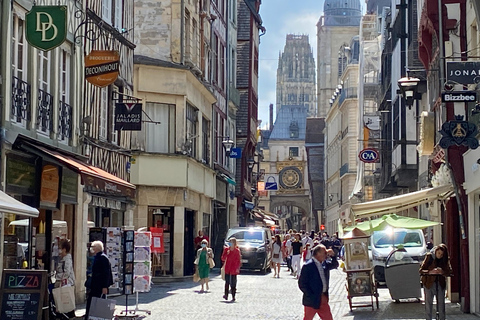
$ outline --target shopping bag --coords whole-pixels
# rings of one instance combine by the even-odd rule
[[[221,274],[222,280],[225,280],[225,266],[222,266],[221,270]]]
[[[60,287],[52,289],[52,292],[56,308],[57,311],[61,313],[66,313],[75,310],[75,293],[74,286],[63,286],[65,287]]]
[[[193,276],[193,281],[195,282],[199,282],[200,280],[200,279],[199,275],[198,270],[196,270]]]
[[[214,258],[209,257],[211,258],[208,258],[208,261],[210,268],[214,268],[215,267],[215,263],[213,259]]]
[[[89,313],[89,318],[86,320],[112,320],[114,314],[116,302],[115,300],[105,299],[100,298],[96,297],[92,297]]]

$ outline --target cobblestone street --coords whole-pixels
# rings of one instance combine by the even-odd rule
[[[139,294],[139,309],[147,309],[153,312],[144,319],[157,319],[180,320],[205,318],[214,320],[237,319],[303,319],[303,308],[301,302],[302,295],[297,285],[297,281],[286,272],[286,268],[282,267],[282,273],[279,279],[274,278],[272,273],[265,275],[258,273],[242,271],[238,279],[237,301],[233,303],[222,299],[224,282],[220,278],[217,270],[211,274],[210,291],[206,293],[199,293],[200,286],[192,282],[163,283],[154,285],[150,293]],[[345,286],[345,274],[339,269],[331,272],[330,303],[334,319],[356,320],[379,319],[424,319],[424,305],[415,301],[395,303],[391,300],[388,289],[379,289],[380,308],[373,311],[369,308],[359,308],[350,313]],[[461,313],[458,304],[451,304],[447,299],[447,319],[480,319],[474,315]],[[117,303],[117,310],[116,314],[125,309],[125,296],[116,297]],[[135,296],[131,296],[129,300],[129,309],[135,309]],[[356,298],[354,302],[361,302],[363,298]],[[83,314],[84,310],[78,310],[77,314]],[[146,313],[139,312],[142,317]]]

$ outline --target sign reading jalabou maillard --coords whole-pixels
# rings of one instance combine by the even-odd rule
[[[123,102],[119,103],[116,103],[115,108],[115,130],[122,130],[139,131],[141,130],[142,114],[142,104],[134,102],[135,103],[128,103]]]
[[[100,87],[104,87],[115,82],[119,74],[119,65],[120,57],[118,51],[102,50],[92,50],[89,55],[85,56],[85,77],[87,81],[96,86]]]
[[[66,40],[67,24],[67,6],[33,6],[30,12],[26,13],[26,39],[32,46],[45,51],[49,51],[62,44]]]

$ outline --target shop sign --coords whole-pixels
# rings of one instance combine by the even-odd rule
[[[476,92],[474,91],[454,91],[450,92],[443,92],[442,95],[442,102],[475,102],[477,97]]]
[[[120,55],[119,55],[118,51],[112,50],[92,50],[89,55],[85,56],[85,77],[87,81],[96,86],[100,87],[104,87],[114,83],[117,78],[119,74]]]
[[[152,253],[157,253],[155,254],[163,253],[165,252],[163,228],[154,227],[150,227],[150,231],[152,235],[151,250]]]
[[[367,148],[360,151],[360,152],[358,156],[361,161],[367,163],[373,163],[378,161],[379,159],[379,154],[377,150],[373,148]]]
[[[135,194],[135,189],[130,187],[115,183],[107,181],[106,180],[89,175],[85,174],[82,178],[87,189],[88,190],[96,192],[100,192],[114,195],[119,196],[125,196],[130,198],[134,198]]]
[[[265,177],[265,190],[268,191],[277,191],[278,189],[278,175],[274,174],[266,174]]]
[[[140,131],[142,128],[142,103],[128,103],[122,102],[115,104],[115,123],[114,130],[135,131]]]
[[[91,201],[92,206],[99,207],[107,208],[117,210],[124,210],[122,204],[124,204],[120,201],[111,199],[107,199],[102,197],[98,197],[94,196],[93,198],[92,196],[92,203]]]
[[[26,30],[25,36],[30,45],[41,50],[46,51],[52,50],[62,44],[66,40],[67,26],[67,6],[33,6],[30,12],[27,13],[25,18]]]
[[[480,80],[480,61],[458,62],[449,61],[447,64],[447,80],[455,82],[461,84],[473,84],[477,83],[476,79]]]
[[[380,130],[380,117],[376,115],[364,115],[364,126],[370,130],[375,130],[373,131]]]
[[[68,169],[63,168],[62,173],[62,183],[61,187],[62,203],[77,203],[78,183],[78,174]]]
[[[420,126],[419,143],[417,147],[418,152],[420,156],[428,155],[432,154],[434,150],[435,140],[435,118],[433,112],[422,111],[420,119]]]
[[[229,157],[231,158],[240,159],[242,156],[242,148],[231,148],[231,149]]]
[[[42,206],[55,207],[56,209],[57,205],[59,192],[59,172],[57,167],[52,165],[45,165],[42,169],[41,181],[40,200]]]
[[[478,130],[476,125],[472,123],[463,120],[463,116],[456,116],[456,120],[452,121],[448,121],[443,124],[442,128],[439,132],[442,136],[439,143],[440,147],[444,149],[448,149],[448,147],[455,145],[459,146],[462,145],[466,146],[471,149],[476,149],[479,145],[478,139],[476,137]]]
[[[34,159],[25,158],[10,154],[8,153],[6,163],[6,192],[33,196],[36,194],[35,189],[35,184],[36,170],[35,166]]]

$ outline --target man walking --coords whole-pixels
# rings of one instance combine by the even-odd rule
[[[302,303],[304,306],[304,320],[312,320],[317,313],[322,320],[333,320],[332,314],[328,302],[328,290],[330,274],[330,270],[338,267],[338,262],[334,252],[332,249],[327,249],[323,244],[318,244],[313,250],[313,258],[304,264],[298,283],[300,289],[303,293]],[[332,257],[332,259],[327,259],[328,257]]]

